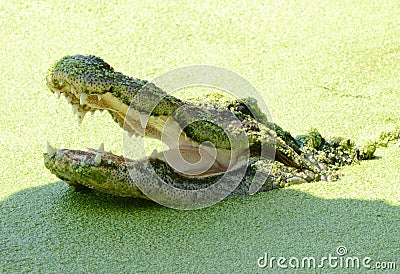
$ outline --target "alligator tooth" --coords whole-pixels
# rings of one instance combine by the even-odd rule
[[[47,154],[50,154],[48,155],[53,156],[56,152],[57,150],[51,146],[49,142],[47,140]]]
[[[127,132],[128,136],[128,137],[132,137],[134,133],[135,132],[129,131]]]
[[[132,116],[134,113],[135,109],[131,107],[128,107],[127,115]]]
[[[104,150],[104,145],[105,144],[101,143],[98,148],[97,150],[103,152]]]
[[[111,165],[112,161],[110,159],[106,162],[110,165]]]
[[[57,99],[61,98],[60,97],[60,93],[61,94],[60,90],[56,89],[54,89],[54,93]]]
[[[85,93],[81,93],[80,98],[80,105],[84,105],[86,103],[88,95]]]
[[[99,102],[102,98],[102,95],[98,94],[97,95],[98,100]]]
[[[99,165],[101,162],[101,157],[100,153],[96,153],[96,155],[94,159],[94,163],[97,165]]]
[[[157,154],[157,150],[155,149],[154,149],[151,154],[150,157],[151,158],[155,158],[156,154]]]
[[[119,100],[119,105],[122,105],[123,103],[123,101],[121,100]]]
[[[149,118],[149,115],[146,113],[140,113],[139,115],[141,127],[144,129],[146,128],[146,125]]]
[[[70,90],[70,91],[73,95],[75,93],[75,89],[73,85],[71,85]]]
[[[86,111],[84,110],[78,110],[76,116],[77,114],[76,119],[79,125],[80,124],[81,124],[86,113]]]
[[[120,121],[119,122],[118,120],[118,124],[122,129],[123,125]]]
[[[94,109],[92,110],[90,110],[91,115],[95,115],[94,114],[96,110]]]
[[[68,103],[71,103],[72,101],[72,97],[71,96],[67,96],[66,99]]]
[[[72,110],[73,114],[76,114],[78,110],[78,105],[74,104],[72,104]]]

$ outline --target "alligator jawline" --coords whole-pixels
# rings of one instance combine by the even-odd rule
[[[161,140],[172,149],[163,153],[153,153],[151,157],[165,162],[167,161],[165,155],[174,151],[179,150],[179,154],[186,156],[185,159],[189,163],[188,166],[199,161],[199,155],[209,155],[215,163],[206,170],[200,166],[198,169],[205,171],[201,173],[195,170],[190,170],[190,168],[181,167],[176,171],[189,177],[196,176],[205,176],[225,172],[229,166],[235,166],[240,162],[241,152],[233,152],[238,156],[232,156],[231,151],[223,149],[217,149],[216,155],[210,155],[207,150],[202,149],[200,145],[187,136],[181,129],[178,123],[170,119],[166,125],[167,116],[150,116],[142,113],[129,107],[111,93],[107,92],[103,94],[88,94],[78,91],[78,89],[68,82],[63,82],[53,85],[48,80],[48,86],[58,99],[62,94],[71,105],[73,112],[76,116],[78,124],[81,124],[86,113],[91,112],[107,110],[113,114],[117,118],[119,126],[127,131],[129,138],[134,134],[140,136],[147,136]],[[175,143],[176,138],[180,141]],[[52,152],[52,147],[48,151]],[[177,137],[176,132],[179,132]],[[98,151],[98,154],[103,151]]]

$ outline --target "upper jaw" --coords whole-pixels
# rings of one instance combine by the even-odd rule
[[[124,103],[110,92],[101,93],[86,93],[81,91],[80,88],[65,80],[55,80],[50,78],[47,82],[49,88],[58,100],[62,95],[70,105],[77,122],[81,124],[87,112],[91,112],[92,114],[97,111],[101,111],[108,110],[122,129],[127,131],[128,135],[131,136],[134,134],[144,136],[146,127],[150,129],[153,125],[149,122],[154,120],[148,115],[144,115],[138,111],[135,110]],[[160,139],[161,133],[158,128],[153,128],[147,136]]]
[[[106,92],[99,90],[98,93],[88,93],[81,91],[81,88],[73,82],[66,79],[60,79],[52,75],[47,78],[47,85],[58,100],[62,95],[70,105],[77,122],[81,124],[87,112],[91,112],[92,114],[97,111],[101,111],[108,110],[114,117],[117,121],[120,127],[127,131],[129,135],[136,134],[143,135],[144,132],[141,126],[143,123],[140,119],[139,115],[134,116],[133,113],[128,112],[128,106],[110,92]]]
[[[71,80],[67,78],[60,79],[58,75],[50,75],[47,79],[47,85],[56,98],[64,97],[70,105],[78,123],[81,124],[86,113],[90,111],[92,114],[96,111],[108,110],[120,127],[127,131],[128,136],[136,135],[154,138],[161,140],[163,131],[181,131],[179,124],[171,119],[168,127],[164,127],[165,121],[169,118],[163,115],[157,116],[150,115],[147,113],[140,112],[133,107],[128,105],[108,91],[99,90],[95,94],[91,89],[91,93],[83,92],[80,86],[75,83]],[[179,139],[179,144],[185,147],[197,145],[182,132],[184,138]],[[168,138],[164,138],[168,142]],[[167,143],[168,146],[172,145]]]
[[[97,110],[103,111],[104,109],[108,109],[108,106],[102,100],[103,95],[99,94],[88,94],[82,92],[72,84],[66,81],[50,79],[48,77],[47,81],[47,85],[53,93],[57,99],[63,96],[69,104],[71,104],[72,111],[76,118],[78,124],[81,124],[85,115],[89,111],[93,113]]]

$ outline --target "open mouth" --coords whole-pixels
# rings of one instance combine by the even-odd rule
[[[137,160],[133,160],[105,151],[103,143],[97,149],[89,148],[80,150],[62,149],[53,148],[48,142],[47,150],[44,155],[46,167],[59,178],[78,189],[84,187],[93,188],[101,192],[122,196],[126,196],[149,199],[135,184],[142,179],[149,185],[157,182],[156,178],[149,180],[151,172],[149,164],[166,180],[170,180],[170,184],[175,184],[184,188],[189,188],[207,185],[211,179],[217,179],[219,175],[226,171],[230,157],[226,155],[229,150],[219,148],[209,149],[191,138],[182,130],[179,124],[162,113],[154,116],[131,107],[126,103],[131,101],[139,87],[135,86],[132,90],[128,87],[124,90],[124,94],[115,95],[115,84],[109,81],[109,86],[94,83],[94,76],[88,75],[84,77],[90,80],[83,83],[79,78],[84,76],[71,77],[56,70],[47,77],[47,84],[49,88],[57,98],[64,97],[70,105],[78,123],[81,124],[87,113],[107,110],[115,121],[127,132],[129,136],[135,135],[152,137],[161,140],[163,135],[174,136],[175,140],[166,138],[162,140],[171,148],[163,153],[154,151],[150,156]],[[179,162],[180,156],[184,161]],[[115,81],[121,82],[121,78]],[[139,180],[134,182],[132,178]],[[160,186],[154,186],[155,190]],[[176,169],[170,168],[175,165]]]
[[[231,160],[230,150],[221,148],[207,147],[189,137],[181,128],[178,122],[173,119],[169,119],[168,111],[159,110],[155,115],[151,112],[139,108],[146,104],[143,98],[151,99],[157,91],[156,97],[162,98],[166,95],[152,85],[153,90],[146,94],[145,86],[147,82],[128,77],[116,72],[99,58],[95,57],[76,56],[71,59],[59,62],[47,78],[47,85],[57,98],[64,97],[71,106],[72,112],[80,125],[87,113],[107,110],[115,121],[127,132],[128,136],[136,135],[159,139],[171,149],[164,152],[153,152],[147,160],[151,159],[168,162],[179,172],[187,176],[202,176],[226,171]],[[64,150],[57,151],[48,144],[47,153],[51,155],[56,154],[63,155],[68,163],[84,163],[95,166],[102,164],[109,164],[123,161],[120,157],[104,152],[104,144],[97,149],[87,149],[77,153],[68,153]],[[144,103],[132,107],[127,104],[139,97],[138,101]],[[180,101],[164,103],[161,99],[161,105],[174,105],[183,105]],[[82,67],[86,69],[82,75]],[[99,82],[99,74],[103,78]],[[140,96],[136,96],[142,88]]]

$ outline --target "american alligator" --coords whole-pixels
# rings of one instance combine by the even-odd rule
[[[154,152],[148,157],[137,160],[129,159],[105,151],[102,143],[98,149],[71,150],[67,149],[55,149],[49,143],[44,157],[45,166],[59,178],[77,189],[88,188],[109,194],[147,199],[151,198],[163,204],[188,207],[190,203],[201,203],[208,195],[222,198],[256,193],[300,183],[337,180],[339,176],[338,171],[341,166],[372,158],[375,150],[374,143],[358,149],[350,139],[338,137],[327,140],[316,130],[310,130],[307,134],[295,137],[274,123],[270,122],[252,98],[240,99],[227,99],[222,96],[214,95],[191,101],[183,101],[168,94],[150,82],[130,77],[116,71],[99,57],[78,55],[65,57],[54,64],[47,77],[47,87],[59,98],[62,94],[70,105],[80,124],[88,111],[107,110],[113,118],[129,135],[140,135],[161,140],[171,149],[164,152]],[[176,154],[186,160],[174,165]],[[225,178],[225,184],[212,188],[221,179]]]

